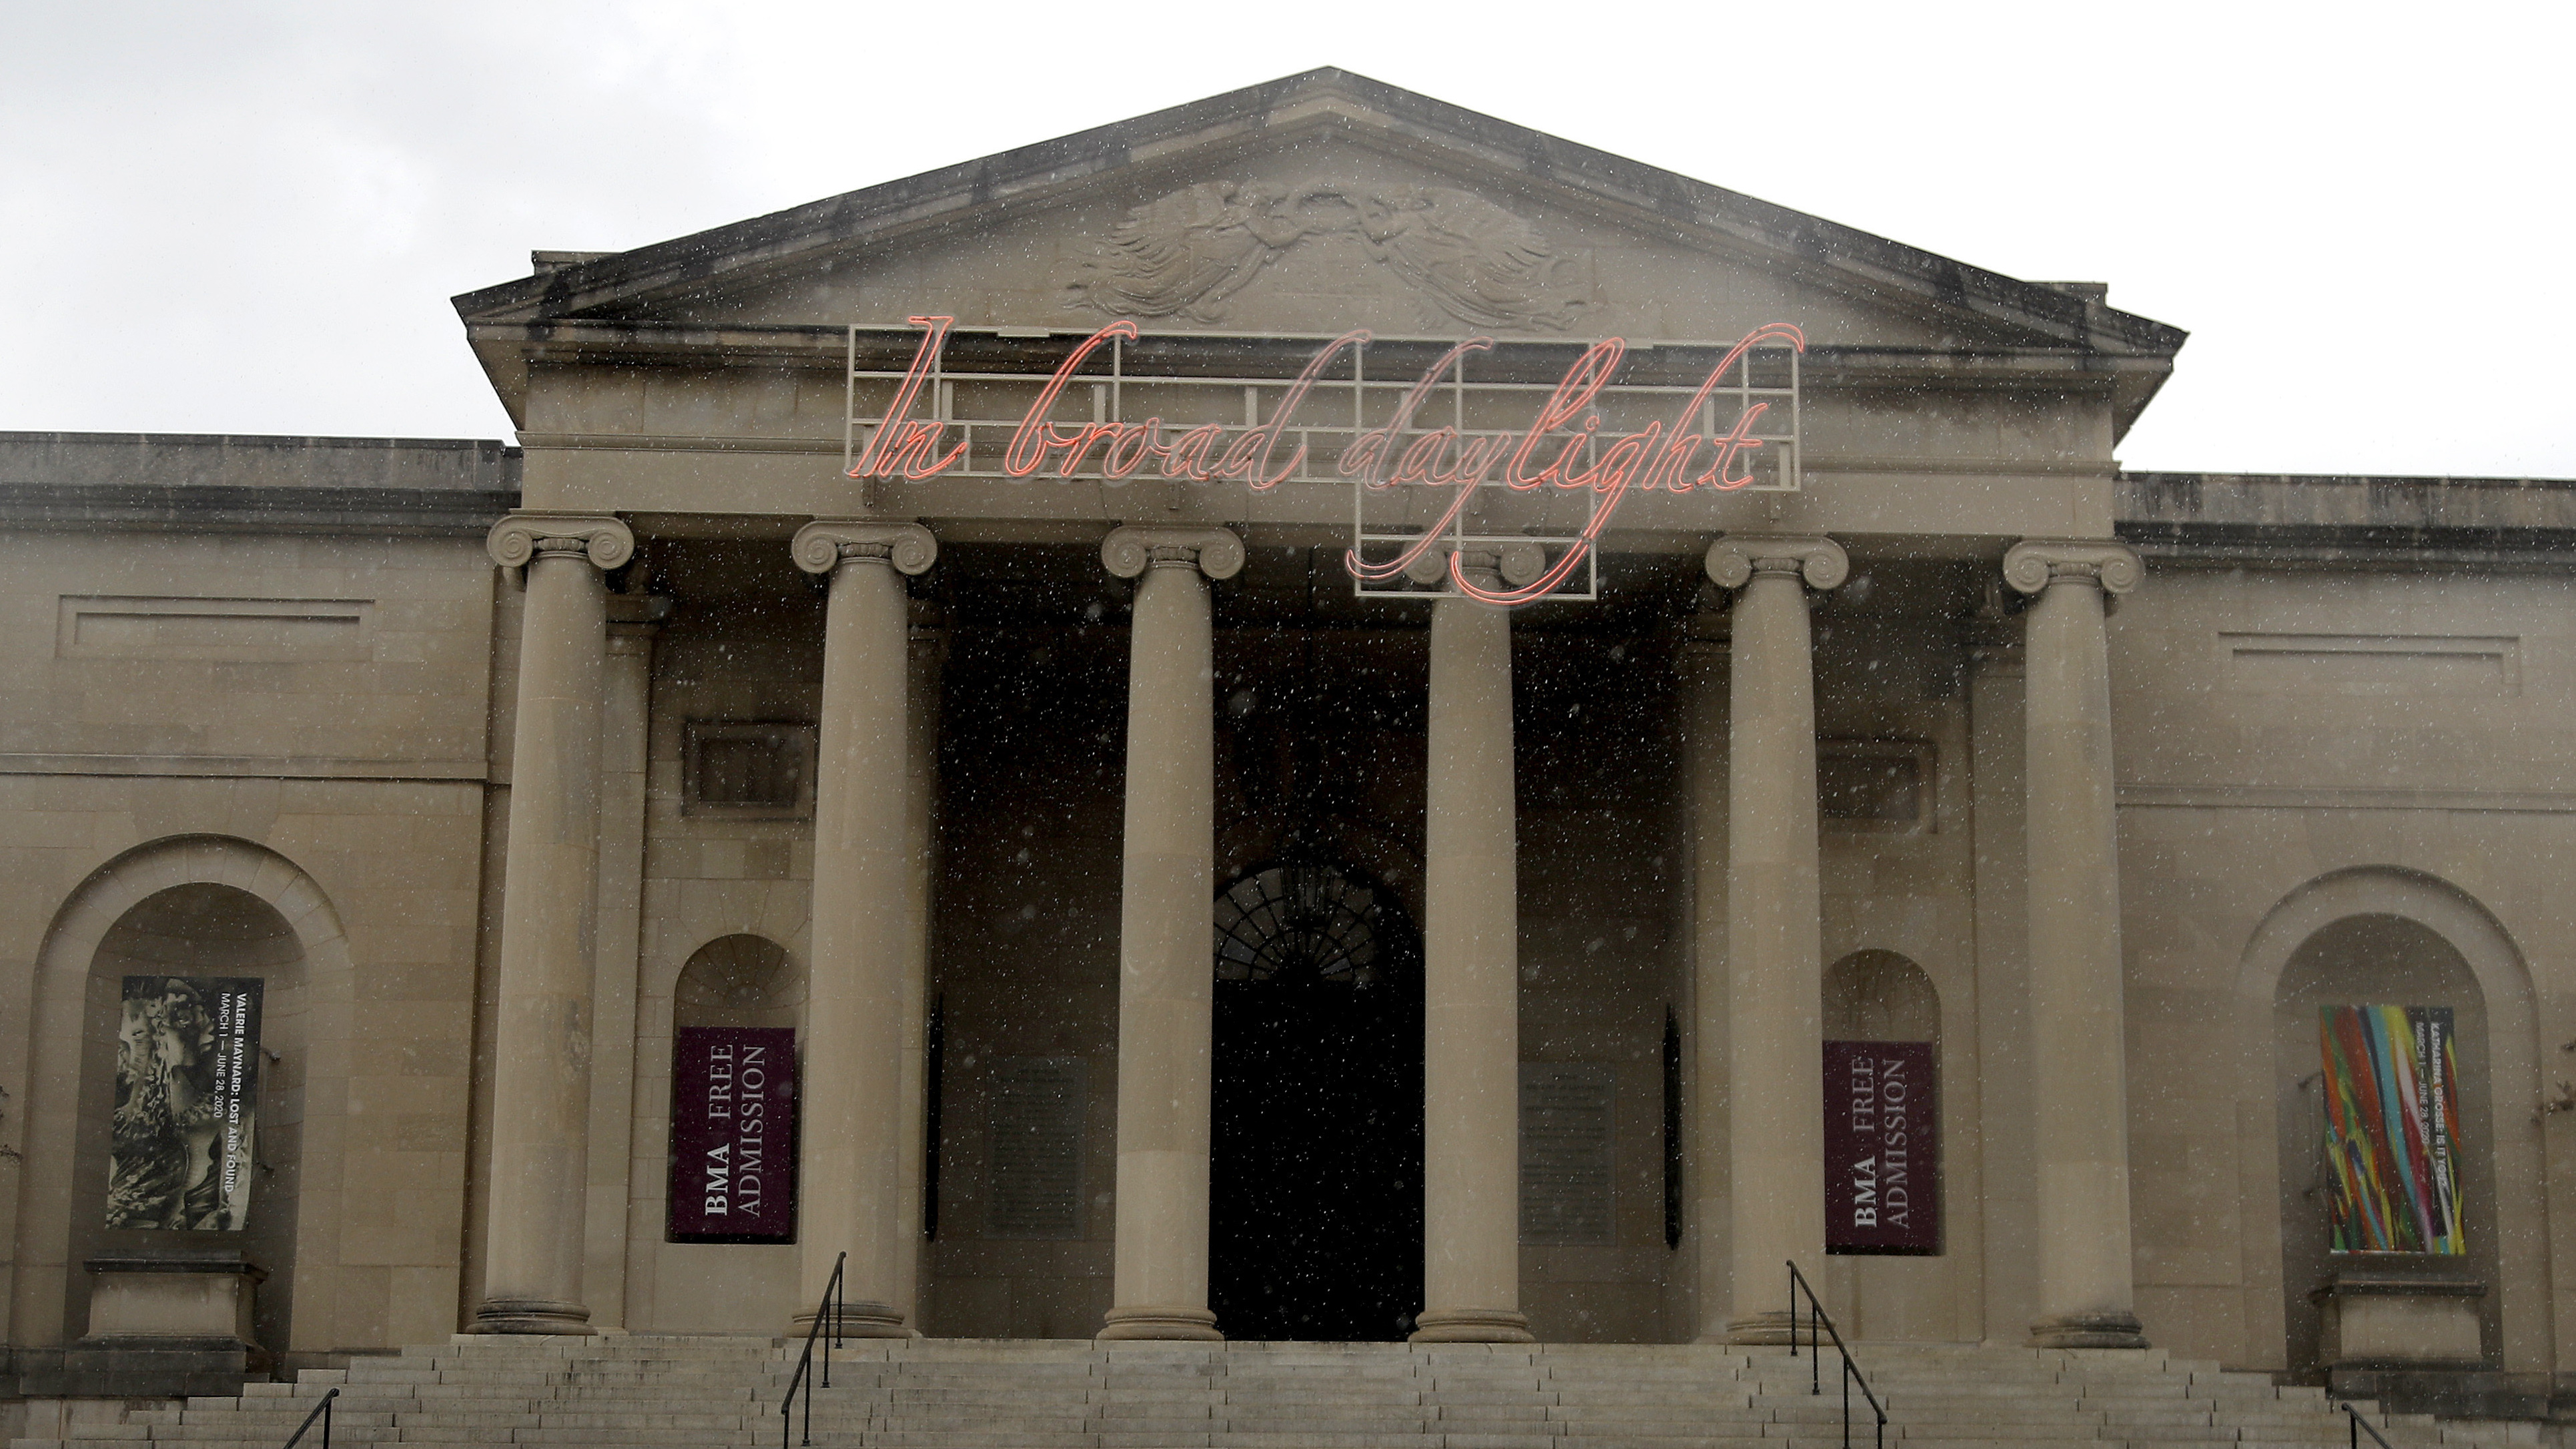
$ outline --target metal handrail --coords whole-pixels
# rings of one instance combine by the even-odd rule
[[[2381,1449],[2395,1449],[2377,1427],[2370,1424],[2350,1403],[2339,1402],[2337,1406],[2347,1413],[2349,1424],[2349,1449],[2359,1449],[2361,1435],[2365,1430]]]
[[[329,1389],[281,1448],[294,1449],[318,1416],[322,1423],[321,1449],[329,1449],[331,1438],[332,1405],[343,1391],[336,1386]]]
[[[1839,1332],[1794,1261],[1788,1261],[1791,1318],[1790,1357],[1798,1357],[1798,1300],[1803,1293],[1808,1307],[1808,1327],[1811,1364],[1811,1394],[1821,1394],[1821,1343],[1816,1331],[1819,1326],[1830,1336],[1842,1360],[1843,1442],[1846,1449],[1851,1445],[1851,1388],[1856,1381],[1876,1418],[1875,1444],[1884,1449],[1884,1433],[1889,1417],[1857,1366]]]
[[[811,1446],[811,1422],[814,1381],[809,1372],[813,1365],[818,1338],[824,1346],[821,1373],[822,1387],[829,1389],[830,1350],[839,1344],[845,1301],[842,1296],[847,1253],[837,1256],[835,1267],[824,1288],[800,1358],[782,1399],[782,1449],[787,1449],[792,1430],[796,1393],[800,1382],[805,1390],[805,1431],[802,1444]],[[826,1337],[820,1333],[828,1316],[833,1332]]]

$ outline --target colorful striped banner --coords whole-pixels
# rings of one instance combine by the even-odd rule
[[[2457,1064],[2450,1007],[2321,1006],[2320,1037],[2327,1122],[2325,1146],[2331,1187],[2330,1250],[2337,1252],[2403,1252],[2454,1255],[2465,1252],[2457,1161]]]

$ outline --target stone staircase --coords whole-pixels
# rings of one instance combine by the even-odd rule
[[[1836,1357],[1827,1348],[1822,1396],[1809,1393],[1811,1360],[1781,1351],[1694,1346],[1526,1346],[1269,1343],[1174,1345],[930,1339],[848,1341],[812,1402],[815,1446],[915,1446],[920,1449],[1793,1449],[1843,1444]],[[9,1449],[115,1442],[279,1447],[327,1389],[337,1386],[334,1444],[764,1447],[781,1443],[780,1397],[802,1345],[753,1338],[635,1336],[580,1339],[472,1338],[302,1374],[296,1383],[248,1383],[238,1398],[201,1398],[68,1424],[59,1438],[10,1440]],[[2315,1388],[2276,1388],[2266,1377],[2148,1352],[2073,1352],[1876,1344],[1854,1350],[1891,1412],[1886,1441],[1959,1449],[2044,1449],[2050,1445],[2342,1449],[2349,1436],[2342,1413]],[[2450,1425],[2361,1406],[2398,1449],[2498,1449],[2540,1443],[2538,1425]],[[1853,1444],[1873,1443],[1865,1406],[1853,1420]]]

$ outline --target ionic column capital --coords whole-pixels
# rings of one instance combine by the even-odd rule
[[[1545,548],[1536,542],[1492,544],[1463,548],[1445,544],[1426,549],[1405,571],[1409,580],[1423,586],[1444,585],[1449,575],[1449,559],[1454,553],[1459,561],[1459,570],[1473,582],[1490,589],[1507,585],[1516,588],[1531,584],[1546,571],[1549,561]]]
[[[1107,536],[1102,545],[1103,566],[1115,577],[1136,578],[1153,566],[1194,567],[1212,581],[1229,578],[1239,572],[1245,562],[1245,548],[1239,536],[1226,528],[1189,528],[1122,526]]]
[[[908,576],[926,572],[937,559],[937,537],[919,523],[894,523],[841,519],[815,519],[798,530],[790,547],[797,566],[809,573],[829,576],[847,559],[881,562]]]
[[[1739,590],[1759,574],[1794,574],[1810,588],[1830,591],[1843,583],[1849,573],[1848,556],[1839,544],[1825,536],[1728,534],[1711,544],[1704,559],[1709,578],[1723,588]]]
[[[525,511],[512,513],[495,524],[487,535],[487,554],[501,568],[518,570],[540,556],[582,556],[600,570],[614,569],[626,563],[634,554],[634,538],[626,524],[613,517]]]
[[[2117,596],[2133,590],[2143,578],[2143,564],[2137,552],[2125,544],[2107,540],[2025,539],[2008,549],[2001,569],[2006,583],[2020,594],[2037,595],[2053,582],[2064,580],[2088,580],[2097,584],[2106,595]]]

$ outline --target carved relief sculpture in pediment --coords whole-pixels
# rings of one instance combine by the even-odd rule
[[[1530,222],[1475,194],[1454,188],[1410,185],[1365,188],[1318,181],[1292,187],[1205,181],[1132,210],[1068,289],[1070,306],[1111,316],[1179,319],[1208,325],[1224,320],[1224,303],[1292,250],[1309,244],[1348,245],[1403,282],[1445,317],[1479,328],[1563,330],[1572,324],[1583,303],[1565,295],[1570,258],[1554,249]]]

